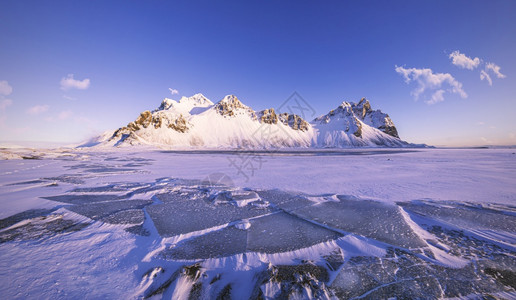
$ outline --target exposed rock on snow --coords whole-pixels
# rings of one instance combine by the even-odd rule
[[[354,111],[356,116],[363,122],[368,125],[378,129],[385,133],[394,137],[399,138],[397,130],[389,116],[389,115],[384,113],[379,110],[372,110],[369,101],[364,98],[362,98],[358,104],[352,104],[353,111]]]
[[[344,127],[344,132],[353,134],[357,137],[362,137],[362,124],[355,115],[352,104],[347,102],[343,102],[340,106],[333,110],[332,110],[327,114],[323,116],[316,118],[315,121],[321,124],[328,124],[332,122],[336,122]]]
[[[403,141],[399,137],[396,127],[388,115],[378,110],[373,110],[369,101],[363,98],[357,103],[345,102],[327,114],[316,118],[310,123],[298,115],[278,112],[271,108],[256,112],[244,104],[234,95],[225,96],[222,100],[215,104],[201,94],[197,94],[191,97],[183,97],[178,101],[165,98],[157,110],[144,112],[133,122],[115,131],[112,136],[100,144],[110,146],[147,144],[183,148],[256,148],[307,147],[397,147],[416,146]]]
[[[227,95],[219,102],[214,106],[215,111],[223,116],[233,117],[237,115],[244,115],[246,114],[254,120],[256,119],[255,112],[249,107],[244,105],[236,96],[232,95]]]
[[[306,131],[310,128],[310,124],[299,116],[295,114],[281,113],[279,116],[280,121],[284,124],[289,126],[293,129],[295,130]]]
[[[266,109],[257,113],[259,120],[261,123],[272,124],[277,124],[278,122],[278,117],[275,112],[273,108],[269,108],[271,109]]]

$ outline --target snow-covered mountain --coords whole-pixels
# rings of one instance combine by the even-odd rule
[[[166,98],[155,111],[143,111],[136,120],[117,130],[107,138],[103,137],[95,140],[104,146],[155,145],[176,148],[251,148],[255,149],[293,147],[398,147],[415,146],[399,139],[397,130],[389,116],[379,110],[373,110],[368,100],[364,98],[357,103],[344,102],[327,114],[308,122],[298,115],[294,114],[276,112],[273,108],[257,111],[245,105],[235,95],[228,95],[215,104],[200,93],[189,97],[183,97],[178,101]]]
[[[312,126],[318,130],[315,138],[317,146],[331,147],[370,146],[397,147],[401,147],[409,145],[408,143],[403,141],[399,138],[397,130],[389,116],[379,110],[372,110],[371,106],[368,100],[363,98],[356,104],[354,103],[344,102],[335,109],[324,115],[317,118],[312,122]]]

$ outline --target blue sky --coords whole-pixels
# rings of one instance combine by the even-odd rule
[[[366,96],[374,107],[390,114],[404,140],[435,145],[456,146],[516,144],[516,61],[516,1],[264,1],[4,1],[0,3],[0,141],[38,141],[74,143],[109,129],[115,129],[135,119],[140,112],[157,108],[164,97],[178,98],[200,92],[215,102],[227,94],[234,94],[256,110],[277,107],[296,90],[320,116],[344,101],[356,101]],[[179,94],[171,95],[169,88],[177,90]]]

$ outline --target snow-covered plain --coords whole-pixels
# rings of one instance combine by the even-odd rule
[[[516,298],[516,156],[514,149],[397,149],[293,150],[252,152],[238,151],[164,151],[141,148],[91,149],[0,150],[0,157],[10,159],[0,161],[0,294],[4,299],[51,298],[125,299],[138,298],[168,299],[207,298],[237,299],[258,298],[390,298],[441,298],[493,296],[503,298]]]

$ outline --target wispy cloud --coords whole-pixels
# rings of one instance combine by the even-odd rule
[[[431,95],[425,102],[428,104],[433,104],[444,101],[444,92],[456,93],[463,98],[467,98],[467,94],[462,87],[462,83],[458,82],[450,73],[434,73],[431,69],[427,68],[420,69],[416,68],[405,68],[400,66],[396,66],[395,71],[403,76],[407,84],[413,81],[417,82],[417,86],[411,93],[417,101],[421,94],[430,93]],[[449,86],[444,90],[443,86]]]
[[[506,77],[506,75],[502,74],[500,71],[500,66],[497,65],[493,63],[486,63],[485,69],[487,70],[485,71],[492,71],[497,77],[502,79]]]
[[[62,90],[77,89],[84,90],[89,88],[90,84],[90,79],[88,78],[82,80],[78,80],[74,79],[74,75],[72,74],[68,74],[67,77],[62,78],[60,82],[61,88]]]
[[[12,93],[12,88],[8,83],[7,81],[0,81],[0,127],[4,127],[5,125],[6,115],[5,111],[7,107],[12,105],[13,101],[9,99],[4,98]]]
[[[179,93],[180,92],[176,89],[169,88],[169,90],[171,94],[171,95],[175,95]]]
[[[3,80],[5,81],[0,81],[0,95],[5,96],[7,96],[11,94],[13,89],[12,88],[7,81]]]
[[[480,137],[480,139],[483,143],[488,144],[492,144],[494,143],[490,140],[484,137]]]
[[[480,70],[480,79],[482,80],[486,80],[491,87],[493,83],[493,81],[489,73],[490,72],[500,79],[506,78],[506,75],[502,74],[500,71],[501,67],[493,63],[486,63],[484,70]]]
[[[426,101],[426,103],[431,104],[433,104],[444,101],[444,99],[443,95],[445,91],[441,89],[436,91],[432,94],[430,99]]]
[[[58,114],[58,119],[60,120],[64,120],[69,119],[72,115],[73,117],[73,112],[69,110],[65,111],[63,111]]]
[[[98,120],[92,119],[82,116],[75,116],[74,119],[75,123],[82,124],[84,124],[90,127],[98,124]]]
[[[472,70],[478,67],[480,63],[481,60],[477,57],[473,58],[473,59],[460,52],[458,50],[453,52],[448,57],[452,60],[452,64],[462,68]]]
[[[485,70],[481,70],[480,73],[480,79],[482,80],[486,79],[488,83],[491,87],[492,85],[492,80],[490,76]]]
[[[459,67],[467,69],[472,70],[478,67],[483,60],[477,57],[473,58],[473,59],[460,52],[458,50],[453,52],[449,56],[453,64]],[[501,67],[491,62],[487,62],[484,66],[484,70],[480,70],[480,80],[486,80],[491,87],[493,83],[492,76],[488,73],[494,74],[497,78],[503,79],[507,76],[500,72]]]
[[[12,103],[13,103],[11,99],[2,99],[0,102],[0,111],[4,111],[8,106],[12,105]]]
[[[49,107],[48,105],[35,105],[37,106],[30,107],[27,111],[28,114],[33,115],[38,115],[47,111],[48,111]]]
[[[4,113],[7,107],[12,105],[13,103],[12,99],[8,99],[5,97],[11,94],[13,89],[12,88],[8,83],[7,81],[0,81],[0,113],[2,113],[2,116],[0,116],[2,119],[0,122],[1,123],[3,124],[5,118]]]
[[[61,111],[59,114],[51,116],[47,116],[44,120],[48,122],[62,121],[67,120],[71,120],[74,115],[74,114],[71,110],[67,110],[65,111]]]
[[[61,96],[65,99],[73,101],[74,101],[78,99],[73,97],[66,95]]]

